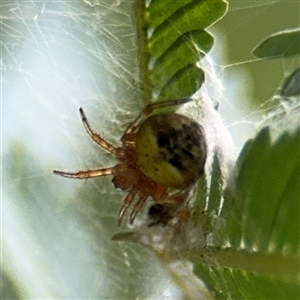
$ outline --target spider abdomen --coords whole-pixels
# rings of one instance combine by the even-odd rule
[[[143,173],[157,183],[166,186],[179,189],[183,189],[188,187],[197,180],[203,171],[206,158],[206,144],[203,129],[198,123],[185,116],[177,114],[161,114],[151,116],[142,123],[137,133],[136,142],[136,157],[138,165]]]

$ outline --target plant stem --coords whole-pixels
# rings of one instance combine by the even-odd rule
[[[148,45],[148,25],[146,13],[145,0],[136,0],[135,3],[136,28],[137,34],[138,59],[139,61],[139,85],[141,93],[142,100],[145,105],[151,102],[152,95],[151,90],[151,85],[149,75],[149,65],[150,55]]]

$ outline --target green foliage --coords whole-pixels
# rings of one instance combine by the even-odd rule
[[[227,224],[222,234],[229,245],[223,249],[206,249],[202,254],[204,258],[200,263],[195,262],[195,273],[205,282],[211,293],[216,295],[216,299],[295,299],[299,298],[299,279],[300,261],[299,257],[300,235],[299,227],[300,219],[300,159],[299,155],[300,137],[300,128],[293,133],[289,132],[282,134],[275,143],[271,142],[269,128],[264,128],[255,138],[247,143],[242,151],[237,164],[237,174],[235,179],[228,187],[225,195],[225,199],[220,216]],[[191,254],[192,260],[196,260]]]
[[[189,97],[199,89],[204,81],[204,72],[200,68],[196,67],[196,63],[208,53],[212,47],[213,43],[213,37],[203,29],[211,25],[219,19],[226,13],[227,5],[226,1],[212,1],[208,0],[200,1],[197,0],[191,1],[184,0],[180,1],[159,1],[153,0],[150,4],[147,10],[149,28],[152,33],[150,38],[147,43],[150,53],[149,57],[150,69],[150,80],[153,94],[158,94],[157,100]]]
[[[252,52],[256,57],[261,58],[286,58],[296,56],[300,56],[300,29],[282,31],[274,34],[268,37],[255,47]]]
[[[298,152],[299,148],[299,130],[293,135],[286,133],[281,136],[273,146],[271,143],[268,127],[260,132],[254,141],[250,141],[243,151],[247,152],[239,163],[239,169],[236,181],[236,191],[231,194],[230,200],[238,218],[230,219],[228,224],[230,227],[232,221],[241,225],[238,239],[241,241],[242,236],[245,246],[250,246],[255,245],[260,250],[267,251],[270,245],[268,238],[274,234],[273,238],[278,239],[286,244],[278,244],[279,241],[272,240],[273,246],[279,252],[292,248],[292,255],[298,249],[299,243],[299,228],[294,226],[299,219],[299,209],[300,191],[299,178],[300,164]],[[224,210],[224,214],[230,210],[225,204]]]
[[[194,64],[189,64],[184,67],[171,77],[171,79],[167,82],[165,84],[160,91],[159,97],[158,98],[159,100],[164,99],[172,99],[176,97],[181,98],[185,98],[187,97],[199,89],[204,81],[204,72]]]
[[[284,82],[280,91],[280,96],[283,97],[291,97],[295,96],[300,95],[300,67],[298,68],[297,68],[288,76]]]

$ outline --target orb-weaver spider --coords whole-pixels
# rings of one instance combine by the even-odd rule
[[[85,129],[92,139],[103,148],[114,155],[119,164],[111,167],[82,171],[74,173],[54,170],[54,173],[65,177],[81,179],[110,175],[114,176],[112,180],[116,188],[128,191],[118,215],[118,225],[120,225],[125,212],[137,195],[138,199],[135,203],[130,216],[130,223],[132,224],[137,214],[143,207],[148,197],[152,197],[155,202],[163,205],[167,203],[183,203],[188,200],[196,181],[203,172],[206,159],[207,151],[203,128],[196,122],[183,115],[172,113],[157,114],[149,116],[156,109],[183,104],[193,99],[183,99],[160,102],[147,105],[133,122],[127,128],[121,138],[122,146],[118,147],[111,144],[92,130],[82,108],[79,109],[82,121]]]

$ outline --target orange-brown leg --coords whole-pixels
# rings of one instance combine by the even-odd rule
[[[145,203],[148,197],[148,195],[143,195],[145,196],[141,196],[136,203],[131,213],[130,218],[130,224],[133,224],[135,218],[138,212],[141,210]]]
[[[126,197],[123,202],[123,204],[119,212],[118,217],[118,226],[120,226],[124,215],[127,209],[131,204],[137,192],[136,190],[131,190]]]
[[[67,172],[55,170],[54,169],[53,173],[64,177],[71,178],[80,179],[84,179],[103,176],[110,175],[114,174],[114,167],[110,167],[108,168],[104,168],[100,169],[83,171],[74,172]]]
[[[88,121],[82,108],[79,109],[82,121],[85,128],[85,129],[91,138],[99,145],[108,151],[114,154],[116,153],[116,151],[117,147],[109,143],[105,140],[98,134],[93,131],[90,126]]]
[[[165,101],[149,104],[143,109],[139,115],[127,128],[124,134],[121,139],[122,142],[126,142],[135,131],[140,124],[144,121],[144,119],[156,109],[172,106],[179,105],[192,101],[192,99],[190,98],[184,98],[186,99],[181,99]]]

